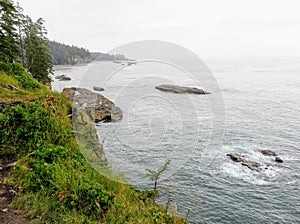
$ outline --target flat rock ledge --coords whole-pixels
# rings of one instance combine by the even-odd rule
[[[123,114],[120,108],[116,106],[113,102],[109,100],[100,94],[91,91],[83,88],[74,87],[69,88],[65,88],[62,92],[65,96],[71,100],[77,107],[76,109],[80,111],[81,110],[85,110],[86,114],[89,116],[92,121],[97,122],[115,122],[123,118]]]
[[[166,92],[179,93],[183,93],[200,94],[210,94],[210,93],[205,91],[202,89],[194,87],[187,87],[176,85],[167,84],[164,84],[160,85],[155,87],[155,88],[162,91]]]

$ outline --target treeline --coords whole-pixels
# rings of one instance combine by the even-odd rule
[[[71,46],[61,43],[54,41],[49,41],[50,49],[51,54],[54,65],[59,65],[70,64],[72,65],[82,63],[86,63],[91,62],[91,53],[87,49],[76,47],[78,46]]]
[[[71,65],[83,63],[88,63],[95,60],[100,61],[109,61],[122,60],[126,60],[126,57],[124,55],[120,54],[113,55],[111,54],[96,52],[89,52],[89,50],[84,48],[77,47],[72,45],[72,46],[54,41],[49,41],[50,49],[52,58],[54,65],[64,65],[69,64]]]
[[[100,60],[108,61],[123,60],[127,60],[125,56],[121,54],[117,54],[115,55],[104,53],[96,52],[92,52],[91,55],[91,60],[102,61]]]
[[[49,74],[53,72],[52,68],[53,66],[51,55],[49,48],[48,40],[46,37],[47,31],[44,25],[44,21],[41,17],[34,22],[28,15],[24,15],[23,10],[19,4],[15,4],[12,0],[0,0],[0,61],[11,63],[18,62],[22,64],[30,73],[34,78],[43,83],[47,83],[51,81]]]

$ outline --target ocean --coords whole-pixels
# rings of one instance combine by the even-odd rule
[[[161,177],[158,186],[161,196],[158,202],[164,205],[169,198],[171,211],[184,217],[188,215],[189,223],[300,223],[300,118],[300,61],[296,58],[251,58],[253,59],[212,60],[208,61],[209,75],[195,77],[173,65],[155,61],[144,61],[131,66],[126,66],[109,62],[95,62],[88,65],[60,68],[55,70],[54,76],[64,74],[71,77],[72,81],[53,81],[52,88],[59,92],[65,87],[78,86],[93,90],[93,86],[101,86],[106,90],[100,93],[114,102],[122,109],[124,116],[121,121],[114,123],[100,123],[95,125],[104,147],[106,156],[114,170],[125,175],[128,182],[141,189],[153,189],[153,183],[146,178],[147,169],[158,170],[167,160],[171,161],[169,168]],[[208,95],[177,94],[162,92],[154,88],[160,84],[176,84],[200,87],[212,93]],[[239,152],[248,159],[261,163],[263,168],[263,172],[256,172],[230,160],[226,153]],[[273,157],[266,157],[259,152],[265,148],[277,153],[285,162],[276,164]]]

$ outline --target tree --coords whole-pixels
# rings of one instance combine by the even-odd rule
[[[47,83],[51,81],[49,74],[53,72],[52,61],[51,55],[49,49],[48,40],[45,36],[47,32],[44,26],[44,20],[40,17],[35,23],[27,16],[25,20],[25,25],[24,23],[25,31],[24,47],[25,53],[25,67],[27,68],[34,78],[43,83]]]
[[[145,177],[147,177],[152,181],[154,181],[154,189],[152,190],[156,191],[157,189],[157,184],[158,180],[162,174],[164,172],[168,170],[168,167],[171,161],[169,160],[167,160],[163,166],[159,169],[157,171],[148,169],[145,170],[148,172]]]
[[[11,0],[0,0],[0,60],[6,62],[13,62],[19,58],[20,52],[18,37],[17,29],[16,28],[18,25],[18,12],[16,8],[13,4]]]

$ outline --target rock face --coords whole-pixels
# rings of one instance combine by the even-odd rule
[[[202,89],[197,88],[193,87],[185,87],[176,85],[164,84],[162,85],[156,86],[155,88],[159,90],[167,92],[180,93],[184,93],[201,94],[210,94],[210,93],[205,91]]]
[[[65,88],[62,93],[68,98],[75,104],[78,106],[77,110],[85,110],[90,119],[95,122],[107,121],[111,121],[113,122],[117,121],[121,119],[123,115],[121,110],[120,108],[115,106],[115,104],[103,96],[86,89],[82,88],[79,88],[74,87],[70,88]]]
[[[92,88],[96,91],[104,91],[104,88],[95,86]]]
[[[57,79],[60,81],[70,81],[71,79],[71,78],[65,75],[59,75],[54,78]]]
[[[261,164],[250,160],[246,160],[240,153],[231,153],[226,155],[229,156],[232,160],[236,162],[240,162],[243,166],[245,166],[254,171],[258,172],[262,171]]]
[[[268,156],[276,156],[278,155],[274,152],[270,150],[262,150],[260,151],[263,155]]]

